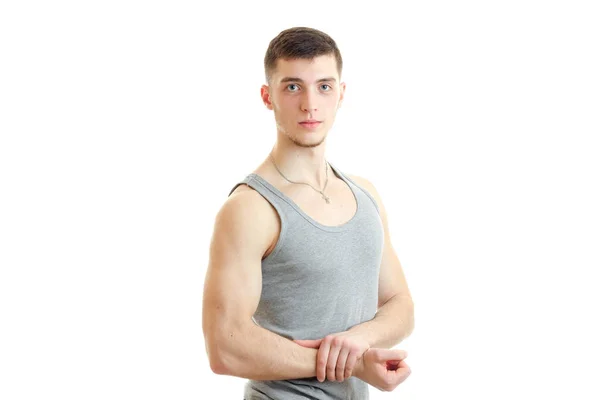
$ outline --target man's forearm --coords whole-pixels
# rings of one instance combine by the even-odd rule
[[[318,349],[306,348],[299,345],[288,339],[250,322],[243,326],[230,329],[221,335],[222,339],[218,346],[221,350],[218,355],[220,368],[218,373],[254,380],[275,380],[307,378],[316,376],[316,362]]]
[[[399,343],[411,334],[414,326],[414,307],[411,299],[406,297],[393,297],[380,308],[373,319],[350,328],[349,331],[360,333],[362,337],[364,337],[371,347],[384,348],[391,348]]]

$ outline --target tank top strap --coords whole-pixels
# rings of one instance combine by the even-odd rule
[[[361,186],[348,176],[341,171],[334,165],[330,162],[328,162],[331,167],[340,178],[346,182],[350,186],[362,191],[370,200],[373,204],[378,214],[380,214],[380,210],[376,200],[370,193],[370,192]]]
[[[279,192],[267,182],[262,180],[261,177],[253,173],[251,173],[242,180],[235,184],[229,193],[228,198],[239,185],[245,184],[255,190],[273,206],[279,215],[282,225],[286,225],[289,218],[287,202],[284,200]]]
[[[230,196],[237,187],[242,184],[245,184],[250,187],[256,191],[260,194],[268,201],[279,211],[279,206],[287,203],[281,199],[281,192],[280,192],[265,181],[259,176],[253,173],[251,173],[242,180],[234,185],[230,192],[228,196]]]
[[[235,184],[228,195],[228,198],[239,185],[245,184],[253,189],[269,202],[276,211],[280,220],[280,231],[276,246],[268,256],[263,261],[273,258],[280,250],[287,235],[290,218],[295,217],[289,214],[289,211],[286,203],[277,192],[277,190],[269,185],[266,181],[262,181],[260,176],[253,173],[251,173],[242,180]]]
[[[247,175],[244,179],[235,184],[228,194],[228,198],[234,192],[237,187],[243,184],[250,186],[251,175]]]

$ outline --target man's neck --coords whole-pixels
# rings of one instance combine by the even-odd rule
[[[326,166],[324,141],[321,145],[311,148],[301,147],[294,144],[291,146],[285,146],[280,143],[276,143],[271,152],[272,159],[270,161],[275,163],[277,168],[289,181],[307,183],[317,188],[323,188],[328,174],[331,180],[331,172],[328,165]]]

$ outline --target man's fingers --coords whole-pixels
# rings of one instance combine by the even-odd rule
[[[345,373],[344,378],[347,379],[351,377],[358,358],[357,356],[349,356],[346,362]]]
[[[400,361],[397,366],[398,367],[394,370],[388,370],[387,373],[393,376],[398,380],[398,384],[402,382],[409,376],[411,372],[410,368],[404,361]]]
[[[392,361],[401,361],[407,357],[407,353],[405,350],[395,349],[376,349],[376,354],[375,352],[377,362]]]
[[[337,361],[335,373],[336,379],[339,382],[343,382],[345,378],[345,374],[347,369],[347,362],[349,353],[349,349],[345,348],[340,351]]]
[[[320,346],[318,351],[317,360],[317,379],[321,382],[325,381],[326,377],[326,371],[327,365],[330,349],[330,341],[323,341]]]
[[[330,348],[329,354],[327,362],[327,369],[326,374],[329,381],[336,381],[336,367],[338,360],[339,355],[341,348],[333,344]]]
[[[401,361],[397,370],[395,371],[389,371],[397,375],[398,377],[397,385],[398,385],[403,382],[408,378],[411,373],[411,369],[410,368],[407,364],[402,361]]]
[[[397,360],[399,361],[404,359],[407,358],[408,355],[406,351],[405,350],[395,349],[390,350],[393,352],[392,357],[393,360]]]
[[[387,370],[391,370],[394,371],[398,369],[400,361],[388,360],[386,363]]]

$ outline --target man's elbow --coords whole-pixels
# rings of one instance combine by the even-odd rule
[[[231,375],[220,360],[211,360],[210,365],[211,369],[215,374],[220,375]]]
[[[215,326],[211,326],[211,328],[205,330],[205,346],[209,361],[211,370],[216,374],[221,375],[227,375],[240,377],[247,372],[245,342],[242,338],[246,337],[247,333],[246,327],[241,324],[224,326],[223,325]]]
[[[219,344],[218,340],[212,339],[214,340],[206,340],[206,350],[210,365],[211,370],[216,374],[221,375],[231,375],[231,369],[228,362],[227,363],[228,358],[226,355],[227,351]]]

